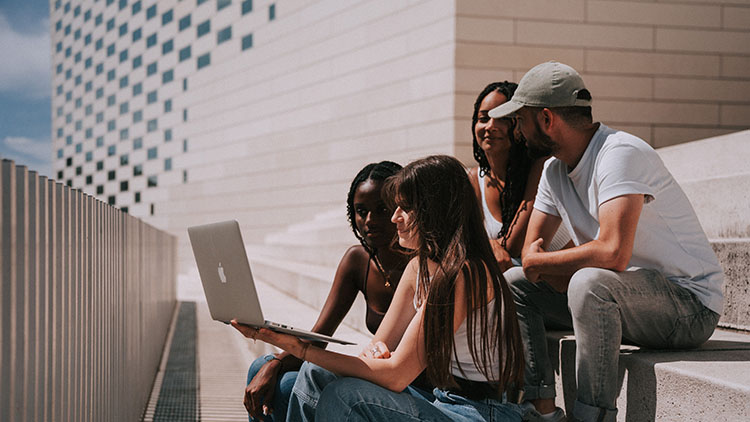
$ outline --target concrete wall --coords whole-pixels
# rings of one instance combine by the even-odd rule
[[[219,48],[212,53],[212,71],[191,76],[188,92],[175,98],[175,107],[189,109],[189,122],[175,129],[175,138],[189,140],[189,152],[175,161],[175,167],[189,169],[189,183],[168,189],[166,200],[157,205],[157,217],[149,220],[181,237],[183,263],[193,263],[184,232],[188,225],[233,218],[239,220],[247,241],[259,242],[263,235],[343,203],[351,179],[365,163],[387,159],[402,162],[431,153],[454,154],[454,55],[455,9],[452,0],[405,1],[321,1],[287,0],[276,2],[276,21],[255,28],[253,52],[240,55]],[[263,10],[265,2],[257,1],[254,7]]]

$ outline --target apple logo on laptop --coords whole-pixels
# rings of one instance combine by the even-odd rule
[[[221,263],[222,262],[219,262],[218,271],[219,277],[222,283],[226,283],[227,282],[223,267]]]

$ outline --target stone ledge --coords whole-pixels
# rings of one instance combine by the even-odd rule
[[[685,351],[666,350],[662,351],[648,350],[626,345],[622,345],[618,370],[621,388],[618,404],[618,421],[700,421],[713,420],[722,421],[745,420],[750,414],[750,379],[747,375],[750,371],[750,334],[721,330],[717,330],[708,342],[699,348]],[[571,332],[549,332],[547,337],[551,361],[557,369],[557,405],[572,411],[576,393],[575,366],[575,339]]]

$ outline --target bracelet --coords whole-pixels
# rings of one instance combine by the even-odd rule
[[[304,361],[305,361],[307,351],[311,345],[311,343],[305,343],[305,345],[303,347],[300,359]]]
[[[283,371],[283,363],[282,359],[279,358],[273,354],[270,354],[265,357],[265,359],[266,363],[273,362],[271,361],[276,360],[280,362],[279,367],[282,373]]]

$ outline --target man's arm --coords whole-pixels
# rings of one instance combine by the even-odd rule
[[[626,269],[632,255],[635,235],[638,222],[644,202],[644,194],[631,194],[614,198],[600,205],[599,210],[600,229],[598,238],[577,247],[553,252],[545,252],[544,248],[551,238],[549,228],[559,226],[559,217],[548,215],[535,210],[531,218],[525,244],[522,262],[525,274],[530,281],[535,282],[541,275],[560,276],[569,276],[579,269],[586,267],[594,267],[622,271]],[[540,236],[544,241],[539,240]]]

